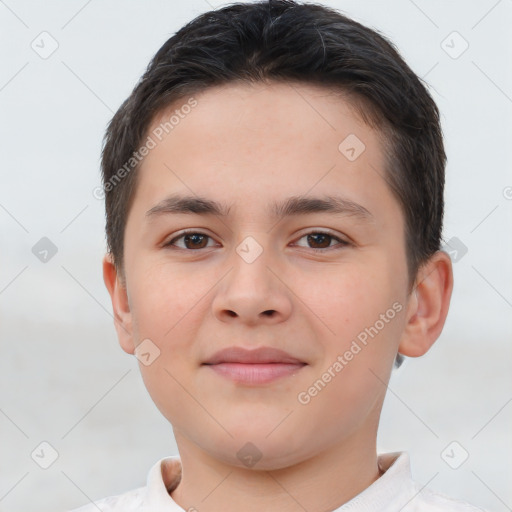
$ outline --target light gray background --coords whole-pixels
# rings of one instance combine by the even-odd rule
[[[132,89],[153,54],[183,23],[223,2],[146,0],[32,1],[1,0],[0,5],[0,150],[0,512],[61,511],[144,484],[149,467],[160,457],[177,453],[170,426],[152,403],[141,381],[136,360],[119,349],[113,325],[109,298],[102,282],[100,262],[105,249],[103,206],[91,193],[99,183],[99,153],[106,123]],[[512,324],[511,235],[512,219],[511,130],[512,90],[511,41],[512,4],[511,0],[365,1],[335,0],[324,2],[377,29],[394,41],[415,72],[428,81],[441,111],[449,161],[447,170],[445,240],[457,237],[469,250],[454,266],[456,283],[447,324],[434,349],[421,359],[410,360],[393,376],[384,409],[379,440],[380,451],[409,450],[415,479],[439,491],[495,511],[512,510],[511,463],[512,386],[510,373]],[[44,236],[57,245],[58,253],[45,264],[35,257],[31,248]],[[51,49],[49,36],[38,36],[46,30],[60,46],[45,60],[31,47]],[[30,457],[49,463],[52,452],[39,445],[45,440],[58,451],[58,459],[44,470]],[[440,455],[452,441],[459,443],[444,457]],[[452,31],[457,31],[470,47],[456,59],[465,42]],[[466,450],[470,457],[457,469],[449,467],[461,462]]]

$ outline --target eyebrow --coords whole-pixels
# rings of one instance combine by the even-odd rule
[[[273,217],[278,218],[323,212],[353,216],[365,221],[375,220],[370,211],[361,205],[348,199],[337,196],[311,197],[292,196],[280,203],[270,203],[270,212]],[[183,196],[175,194],[164,199],[155,206],[146,212],[146,217],[150,218],[164,214],[188,214],[211,215],[227,217],[232,207],[200,196]]]

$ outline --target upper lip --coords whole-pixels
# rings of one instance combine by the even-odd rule
[[[231,363],[262,364],[267,363],[300,364],[307,364],[282,350],[269,347],[261,347],[249,350],[241,347],[234,346],[219,351],[202,364],[212,365],[222,363]]]

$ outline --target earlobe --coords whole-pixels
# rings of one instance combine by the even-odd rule
[[[111,298],[115,326],[120,345],[125,352],[133,355],[135,348],[132,332],[132,315],[130,309],[126,287],[113,262],[111,254],[107,253],[103,259],[103,277],[105,285]]]
[[[443,251],[437,251],[418,271],[415,287],[411,293],[406,313],[406,324],[399,347],[398,352],[409,357],[417,357],[426,353],[438,338],[444,326],[448,311],[453,285],[453,273],[451,261],[449,255]]]

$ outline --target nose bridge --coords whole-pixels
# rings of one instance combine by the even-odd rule
[[[268,269],[271,258],[268,237],[261,235],[247,235],[236,247],[231,259],[233,268],[229,282],[230,287],[242,298],[245,290],[245,294],[253,293],[262,294],[271,287],[272,274]]]
[[[263,317],[284,318],[290,313],[291,307],[285,288],[279,281],[271,270],[274,259],[268,242],[269,236],[257,235],[246,236],[234,249],[229,262],[231,270],[221,284],[213,303],[214,313],[224,319],[236,317],[251,322]]]

